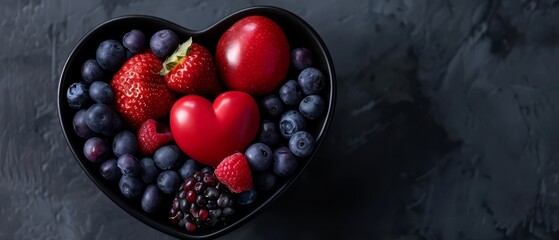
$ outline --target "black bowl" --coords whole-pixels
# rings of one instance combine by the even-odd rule
[[[241,10],[226,17],[209,28],[198,31],[190,30],[168,21],[156,17],[132,15],[115,18],[102,23],[86,34],[72,51],[65,64],[60,79],[58,93],[58,109],[60,123],[68,144],[75,157],[82,168],[99,189],[103,192],[120,207],[133,216],[148,225],[160,231],[178,238],[190,239],[215,238],[239,227],[253,217],[271,202],[279,196],[298,178],[314,157],[326,134],[334,112],[336,93],[336,82],[333,64],[326,46],[317,33],[303,20],[294,14],[285,10],[274,7],[264,6],[257,6]],[[225,31],[237,21],[251,15],[261,15],[272,19],[279,24],[286,34],[291,48],[302,47],[307,47],[313,52],[316,62],[316,67],[322,70],[327,78],[326,86],[322,94],[327,103],[326,115],[323,119],[313,123],[313,128],[309,130],[317,138],[317,146],[311,156],[303,159],[296,173],[289,177],[280,181],[270,193],[260,195],[254,203],[249,206],[239,208],[227,227],[211,229],[196,233],[189,233],[183,228],[171,223],[166,216],[167,211],[163,210],[156,214],[148,214],[143,211],[138,200],[134,201],[126,198],[121,194],[116,183],[104,180],[99,173],[99,165],[90,162],[85,158],[82,150],[85,140],[77,136],[73,131],[72,120],[76,111],[68,106],[66,99],[67,88],[73,83],[81,80],[81,66],[87,59],[95,57],[96,48],[103,40],[110,39],[121,40],[123,35],[132,29],[140,29],[148,36],[162,29],[171,29],[180,35],[184,42],[191,35],[194,40],[203,45],[213,53],[220,37]],[[287,76],[292,78],[297,77],[293,71]]]

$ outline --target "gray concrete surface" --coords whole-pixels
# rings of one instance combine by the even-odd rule
[[[211,1],[1,0],[0,6],[0,239],[170,239],[127,215],[98,190],[81,170],[68,149],[58,123],[56,108],[56,94],[58,78],[65,60],[75,43],[94,26],[112,17],[128,14],[146,14],[161,17],[193,29],[200,29],[241,8],[261,4],[279,6],[296,13],[310,23],[324,39],[332,54],[338,75],[339,102],[332,127],[318,157],[292,188],[255,219],[222,239],[398,239],[402,240],[531,239],[559,239],[559,147],[559,80],[559,3],[554,0],[509,1],[454,0],[258,1]]]

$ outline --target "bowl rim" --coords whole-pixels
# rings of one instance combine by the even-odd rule
[[[333,61],[326,45],[319,35],[305,20],[293,13],[285,9],[273,6],[263,5],[256,5],[235,11],[222,18],[208,27],[198,30],[192,30],[184,27],[165,19],[153,16],[140,14],[124,15],[108,19],[98,24],[90,30],[77,42],[65,61],[59,80],[57,96],[57,102],[58,120],[67,144],[75,159],[85,173],[96,186],[110,199],[119,207],[132,216],[143,223],[163,233],[182,239],[197,239],[216,238],[232,231],[247,223],[285,192],[300,176],[306,169],[312,160],[315,158],[322,143],[325,139],[332,121],[335,109],[336,101],[336,76]],[[185,29],[194,34],[198,34],[203,33],[221,24],[229,19],[238,15],[245,17],[251,15],[266,15],[261,13],[263,11],[276,14],[296,22],[309,33],[311,38],[317,43],[321,51],[321,55],[325,56],[325,60],[327,69],[322,69],[328,72],[330,86],[328,95],[329,97],[324,122],[320,128],[316,140],[317,144],[313,153],[309,156],[300,169],[278,188],[266,199],[253,209],[249,210],[247,214],[231,224],[212,232],[193,235],[186,232],[177,232],[175,228],[171,228],[147,216],[140,213],[129,204],[121,199],[115,196],[100,182],[94,178],[86,165],[81,161],[79,156],[74,149],[64,126],[61,105],[65,103],[63,96],[65,96],[65,89],[63,89],[63,83],[69,73],[68,67],[74,60],[78,52],[83,48],[85,43],[90,37],[92,33],[105,26],[119,21],[133,19],[141,19],[155,21]]]

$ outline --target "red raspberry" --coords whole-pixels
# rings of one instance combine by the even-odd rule
[[[217,167],[214,172],[218,180],[227,186],[233,193],[238,193],[252,189],[252,177],[249,165],[246,158],[243,154],[239,153],[235,153],[225,158]]]
[[[140,153],[144,155],[149,156],[153,155],[158,148],[168,143],[173,141],[173,137],[169,127],[162,123],[157,122],[152,119],[148,119],[141,125],[138,131],[138,140]]]

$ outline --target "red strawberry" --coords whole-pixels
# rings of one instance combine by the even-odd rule
[[[146,156],[152,156],[158,148],[174,140],[169,127],[163,123],[157,122],[153,119],[149,119],[140,126],[137,134],[139,146],[140,153]]]
[[[115,102],[114,106],[117,112],[119,112],[127,123],[134,129],[138,129],[142,123],[151,118],[156,119],[167,116],[176,99],[175,95],[167,86],[163,78],[158,74],[161,68],[162,62],[151,51],[147,51],[136,55],[129,59],[114,76],[111,83],[115,96]]]
[[[219,94],[222,90],[217,78],[217,74],[213,58],[210,52],[202,46],[196,43],[192,43],[192,37],[189,40],[179,46],[179,47],[164,63],[160,74],[165,76],[165,80],[169,88],[183,94],[194,94],[214,96]]]
[[[233,193],[238,193],[252,189],[252,177],[250,169],[246,157],[241,153],[235,153],[225,158],[217,167],[214,172],[218,180],[227,186]]]

